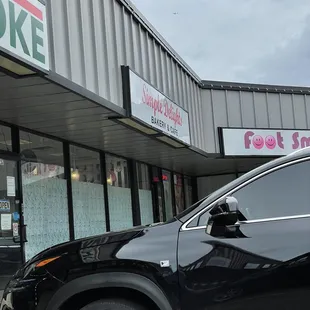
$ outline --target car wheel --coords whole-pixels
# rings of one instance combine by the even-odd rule
[[[81,310],[147,310],[146,308],[142,306],[129,301],[117,299],[109,299],[105,300],[102,300],[94,302],[82,308]]]

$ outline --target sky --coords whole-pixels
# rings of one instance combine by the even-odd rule
[[[310,86],[310,0],[131,0],[138,9],[194,71],[203,79],[213,80],[282,85]]]

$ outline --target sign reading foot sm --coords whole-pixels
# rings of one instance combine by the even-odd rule
[[[0,50],[43,71],[49,71],[48,39],[47,32],[46,10],[45,6],[37,0],[0,0]]]

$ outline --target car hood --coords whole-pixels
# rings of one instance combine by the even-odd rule
[[[35,256],[26,263],[25,267],[35,262],[45,259],[63,255],[67,253],[80,252],[81,250],[89,248],[117,242],[125,242],[137,237],[142,234],[145,229],[148,229],[154,226],[162,225],[165,223],[157,223],[144,226],[138,226],[127,230],[116,232],[111,232],[105,233],[101,235],[94,236],[81,239],[56,245],[45,250],[41,252]]]

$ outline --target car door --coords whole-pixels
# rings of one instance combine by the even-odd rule
[[[223,197],[232,196],[238,200],[239,209],[244,217],[239,223],[239,233],[235,235],[212,236],[205,228],[208,219],[210,209],[201,215],[196,227],[182,227],[179,237],[178,261],[179,267],[180,293],[182,304],[182,309],[205,309],[238,310],[249,309],[253,310],[270,309],[309,309],[310,297],[310,161],[303,159],[280,166],[253,178],[228,193],[223,193]]]

